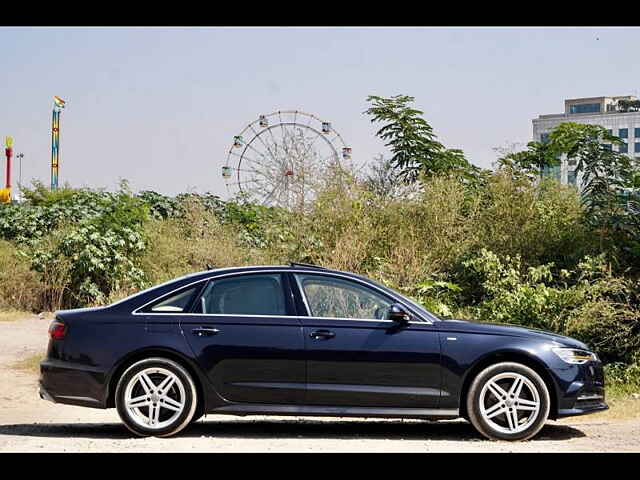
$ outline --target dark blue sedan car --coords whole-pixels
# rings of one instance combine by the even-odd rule
[[[265,266],[218,269],[186,276],[144,291],[106,307],[59,311],[51,325],[47,357],[41,364],[40,397],[56,402],[98,408],[116,408],[124,424],[137,435],[172,436],[205,414],[339,416],[440,419],[467,418],[482,435],[492,439],[521,440],[533,437],[547,420],[605,410],[603,368],[597,356],[582,342],[555,334],[518,327],[441,319],[401,294],[359,275],[299,264],[288,266]]]

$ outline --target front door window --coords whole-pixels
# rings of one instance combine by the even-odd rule
[[[303,292],[309,311],[309,315],[313,317],[359,319],[386,319],[389,308],[394,302],[387,297],[357,283],[327,276],[308,274],[295,274],[298,284]]]

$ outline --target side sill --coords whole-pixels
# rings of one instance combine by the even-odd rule
[[[244,404],[234,404],[218,407],[206,413],[210,414],[251,415],[277,415],[308,416],[341,417],[365,417],[433,419],[455,419],[459,417],[459,409],[436,409],[402,408],[364,407],[307,406],[299,405]]]

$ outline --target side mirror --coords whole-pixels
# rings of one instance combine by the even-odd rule
[[[395,303],[390,306],[388,312],[388,316],[387,314],[388,319],[400,324],[405,324],[409,322],[411,318],[411,316],[400,303]]]

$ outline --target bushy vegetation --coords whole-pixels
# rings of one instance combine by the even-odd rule
[[[172,198],[150,191],[133,194],[124,182],[117,192],[67,188],[51,193],[39,183],[24,191],[25,203],[0,205],[0,309],[37,311],[105,304],[141,288],[204,269],[244,264],[285,264],[291,261],[307,262],[364,274],[410,295],[440,315],[542,328],[577,338],[592,346],[608,364],[611,379],[627,384],[639,383],[640,341],[639,275],[640,271],[640,225],[631,213],[638,203],[628,191],[640,177],[634,164],[599,147],[601,141],[613,141],[604,130],[568,125],[553,133],[548,144],[532,142],[525,151],[503,155],[493,171],[477,169],[464,159],[462,152],[444,149],[417,110],[406,111],[412,97],[369,97],[374,106],[366,112],[377,122],[388,122],[378,134],[389,143],[393,158],[380,157],[369,173],[340,172],[339,182],[325,177],[316,199],[293,211],[264,207],[241,198],[225,201],[212,194],[183,194]],[[582,163],[589,186],[581,193],[574,188],[540,177],[540,169],[555,163],[560,152]],[[601,168],[601,162],[615,162],[616,172]]]

